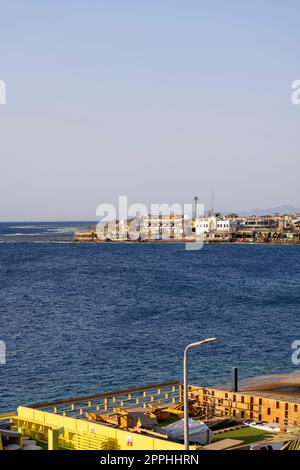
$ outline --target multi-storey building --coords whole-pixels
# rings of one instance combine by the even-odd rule
[[[190,386],[189,391],[190,399],[197,400],[204,414],[222,417],[230,417],[242,420],[255,420],[275,424],[283,431],[300,426],[300,400],[299,387],[300,381],[299,372],[294,374],[278,375],[259,377],[242,381],[239,386],[237,391],[233,391],[230,385],[226,385],[218,387],[200,387]]]
[[[151,215],[142,216],[140,219],[140,231],[141,237],[145,240],[175,240],[187,238],[192,236],[192,230],[191,222],[188,217],[184,215],[168,214],[163,214],[155,215],[151,214]]]

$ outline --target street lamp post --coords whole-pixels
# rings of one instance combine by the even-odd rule
[[[208,338],[201,341],[189,344],[185,349],[184,352],[183,371],[184,369],[184,444],[185,450],[189,450],[189,418],[188,395],[188,351],[193,347],[219,340],[216,338]]]

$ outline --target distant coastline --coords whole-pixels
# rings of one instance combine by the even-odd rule
[[[190,243],[194,242],[203,243],[254,243],[259,244],[263,243],[282,244],[300,244],[300,214],[296,213],[292,215],[286,214],[281,214],[258,216],[254,215],[249,217],[233,213],[224,216],[219,213],[211,211],[205,216],[198,216],[196,209],[193,216],[172,213],[162,214],[151,214],[99,223],[89,230],[79,230],[74,233],[74,242],[111,242],[126,243],[130,242],[139,243]]]
[[[300,244],[300,219],[299,214],[289,215],[265,216],[259,217],[255,216],[249,217],[227,217],[219,215],[207,216],[198,219],[197,224],[209,224],[200,237],[195,235],[183,238],[178,236],[174,237],[174,231],[179,224],[179,220],[171,225],[166,219],[159,221],[159,226],[156,231],[151,234],[157,238],[149,240],[149,231],[145,231],[147,220],[144,228],[136,239],[131,239],[124,233],[111,234],[107,225],[101,227],[107,231],[99,238],[98,228],[94,221],[42,222],[0,222],[0,243],[82,243],[111,244],[115,243],[136,244],[165,244],[201,242],[205,244],[237,244],[241,245],[248,244],[254,245],[269,244]],[[168,236],[168,230],[173,230],[173,236]],[[192,221],[194,228],[196,224]],[[223,226],[218,228],[218,224]]]

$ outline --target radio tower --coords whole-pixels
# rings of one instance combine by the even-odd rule
[[[211,197],[211,208],[209,212],[209,215],[212,216],[214,215],[214,190],[212,190]]]
[[[194,211],[193,216],[194,220],[196,220],[197,216],[197,210],[198,198],[196,195],[194,198],[194,209],[193,213]]]

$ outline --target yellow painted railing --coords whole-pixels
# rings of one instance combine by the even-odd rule
[[[40,440],[48,440],[48,431],[60,429],[59,442],[60,447],[69,449],[88,450],[183,450],[185,446],[177,443],[116,428],[111,427],[83,419],[77,419],[26,407],[20,406],[17,411],[17,416],[13,418],[14,423],[22,433]],[[197,446],[191,446],[190,449],[197,449]]]
[[[0,421],[7,420],[9,420],[17,415],[16,414],[15,412],[11,412],[11,413],[0,414]]]

